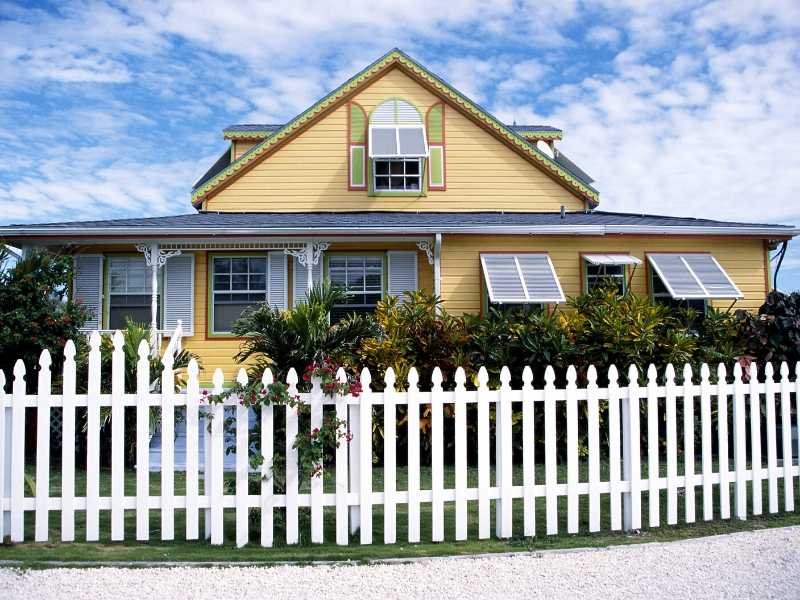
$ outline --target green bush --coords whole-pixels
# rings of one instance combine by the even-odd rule
[[[743,340],[746,354],[760,363],[771,362],[777,367],[781,361],[787,361],[792,369],[800,359],[800,292],[785,294],[774,290],[768,296],[757,315],[741,310],[737,311],[736,316],[738,323],[739,336]]]

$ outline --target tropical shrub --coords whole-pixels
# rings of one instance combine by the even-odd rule
[[[2,269],[8,258],[7,250],[0,245],[0,367],[9,379],[16,359],[22,359],[29,373],[33,373],[38,367],[39,358],[43,349],[50,349],[54,377],[59,377],[63,354],[54,350],[63,348],[68,339],[83,340],[79,330],[91,315],[86,307],[69,299],[68,292],[72,271],[72,261],[69,257],[36,251],[21,259],[8,269]]]
[[[768,296],[756,315],[743,310],[737,310],[738,330],[745,346],[745,353],[760,363],[773,362],[775,366],[786,360],[793,367],[800,359],[800,292],[785,294],[774,290]]]
[[[326,359],[345,364],[355,364],[353,358],[363,340],[379,335],[375,323],[369,316],[353,314],[335,323],[330,323],[329,314],[334,304],[343,302],[346,298],[344,291],[327,285],[318,285],[312,289],[306,302],[287,310],[282,310],[263,303],[246,311],[233,327],[233,333],[242,339],[239,351],[235,358],[237,362],[249,364],[251,377],[259,379],[266,368],[271,368],[276,380],[284,380],[290,368],[294,368],[298,374],[302,374],[307,366],[313,363],[323,363]]]

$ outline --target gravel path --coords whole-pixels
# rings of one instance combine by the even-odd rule
[[[800,598],[800,526],[669,543],[619,547],[610,549],[509,556],[456,559],[432,559],[409,563],[385,563],[366,566],[188,567],[135,569],[112,568],[36,570],[0,569],[0,598],[48,599],[53,598],[151,598],[162,599],[183,598],[204,599],[343,598],[363,600],[374,598],[596,598],[618,598],[670,596],[680,598]]]

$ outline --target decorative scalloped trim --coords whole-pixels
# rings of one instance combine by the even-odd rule
[[[389,64],[395,62],[401,64],[412,73],[425,81],[478,120],[489,126],[499,135],[515,146],[518,152],[533,158],[536,162],[553,174],[560,178],[583,195],[586,200],[595,205],[599,204],[599,193],[586,185],[560,167],[557,163],[531,146],[525,138],[517,134],[455,90],[398,50],[393,50],[339,87],[330,94],[290,121],[273,135],[254,146],[219,174],[192,192],[192,202],[196,205],[212,190],[258,158],[272,146],[283,140],[321,112],[358,87]]]
[[[563,136],[562,132],[558,132],[537,130],[519,130],[514,133],[530,140],[561,140]]]
[[[275,131],[223,131],[223,139],[246,140],[250,139],[255,140],[262,140],[272,135]]]

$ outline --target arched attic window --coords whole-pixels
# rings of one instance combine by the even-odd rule
[[[425,128],[421,114],[414,106],[404,100],[390,99],[379,105],[372,113],[369,120],[369,154],[372,176],[371,187],[374,192],[408,192],[417,193],[422,190],[425,161],[429,154]]]

